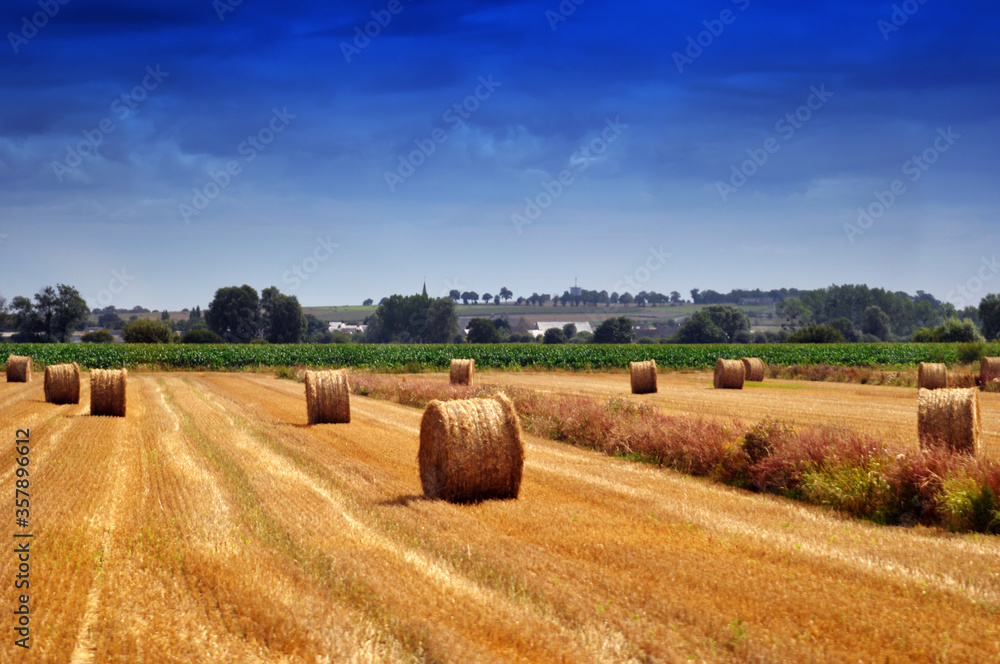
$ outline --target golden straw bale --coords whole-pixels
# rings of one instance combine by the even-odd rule
[[[927,389],[939,389],[947,387],[948,374],[946,365],[942,363],[930,363],[920,362],[918,370],[918,388]]]
[[[90,376],[91,392],[90,396],[91,406],[90,412],[92,416],[107,416],[126,417],[126,393],[128,373],[126,369],[112,370],[93,369]]]
[[[1000,357],[984,357],[981,362],[981,370],[980,374],[981,382],[981,386],[985,387],[991,383],[996,383],[1000,382]]]
[[[450,383],[462,385],[473,386],[475,370],[475,359],[452,359],[450,367]]]
[[[308,419],[308,424],[333,423],[350,423],[350,390],[347,375],[344,371],[324,370],[326,371],[306,370],[305,375],[305,383]]]
[[[6,367],[6,376],[7,382],[30,382],[32,378],[33,368],[33,362],[31,356],[25,356],[9,355]]]
[[[759,358],[742,358],[742,363],[744,364],[745,376],[746,381],[760,382],[764,381],[766,370],[766,364]]]
[[[934,390],[920,389],[918,395],[918,426],[920,445],[924,447],[936,444],[946,446],[953,451],[974,455],[978,453],[981,424],[978,389],[944,388]]]
[[[718,359],[716,364],[714,372],[713,382],[716,389],[743,389],[745,377],[745,367],[743,362],[739,360]]]
[[[426,408],[421,422],[418,461],[421,481],[425,496],[455,502],[473,502],[491,499],[517,499],[521,480],[524,455],[519,420],[511,400],[503,393],[494,398],[445,401],[434,400]]]
[[[45,370],[44,383],[44,392],[46,402],[57,404],[74,404],[79,403],[80,393],[80,369],[76,362],[69,364],[60,364],[47,366]]]
[[[629,362],[630,374],[631,390],[633,394],[657,393],[657,373],[655,360],[648,360],[650,361]]]

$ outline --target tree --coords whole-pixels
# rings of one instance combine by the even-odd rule
[[[784,319],[782,329],[793,330],[808,324],[812,318],[812,312],[800,299],[794,298],[787,298],[778,303],[776,308],[777,314]]]
[[[228,343],[248,343],[255,338],[259,338],[260,318],[260,301],[257,291],[248,285],[219,288],[205,313],[205,319],[210,329],[221,337]]]
[[[300,343],[305,336],[308,324],[296,295],[283,295],[277,288],[272,286],[263,290],[261,294],[261,324],[265,338],[271,343],[279,344],[286,343]]]
[[[383,301],[372,315],[365,319],[367,326],[366,341],[380,343],[398,342],[403,343],[442,343],[451,342],[458,330],[458,323],[454,300],[449,297],[434,299],[422,294],[407,296],[394,294]]]
[[[474,318],[469,322],[467,339],[469,343],[498,343],[500,340],[500,335],[497,329],[489,319],[485,318]]]
[[[634,301],[634,297],[630,293],[626,292],[619,296],[619,303],[626,307]]]
[[[160,319],[164,321],[169,321],[170,319],[170,315],[168,310],[164,309],[161,313]]]
[[[480,298],[483,302],[484,304],[488,304],[493,298],[492,294],[488,293],[483,293],[481,297]]]
[[[189,321],[199,320],[202,318],[202,314],[200,306],[196,306],[190,310],[189,317]]]
[[[122,331],[123,338],[126,343],[170,343],[173,337],[173,332],[169,325],[163,321],[157,321],[146,319],[138,319],[125,325]]]
[[[677,290],[671,291],[669,300],[671,304],[680,304],[682,301],[680,293]]]
[[[690,344],[711,344],[726,343],[729,339],[727,333],[711,319],[704,309],[697,312],[686,321],[677,332],[674,338],[677,343]]]
[[[114,343],[114,336],[106,329],[102,329],[83,334],[80,340],[84,343]]]
[[[426,317],[424,340],[429,343],[450,343],[459,332],[459,325],[455,301],[449,297],[435,299],[430,303]]]
[[[994,294],[987,294],[981,301],[979,305],[979,315],[982,326],[982,331],[985,338],[992,341],[1000,337],[1000,295]]]
[[[49,331],[50,336],[53,340],[67,342],[71,339],[73,330],[82,322],[86,320],[89,314],[89,309],[85,301],[80,295],[76,288],[63,284],[57,284],[57,295],[54,314]]]
[[[554,327],[546,330],[543,337],[543,342],[546,344],[562,344],[566,342],[567,336],[562,328]]]
[[[929,343],[952,342],[966,342],[983,341],[984,337],[972,319],[968,318],[962,321],[956,318],[949,318],[936,328],[921,328],[912,336],[915,342]]]
[[[305,314],[306,323],[305,338],[306,343],[327,344],[332,343],[333,336],[329,328],[329,324],[312,314]]]
[[[567,340],[573,338],[577,333],[577,328],[575,324],[571,323],[566,323],[562,329]]]
[[[449,297],[457,303],[458,300],[462,299],[462,295],[460,291],[456,289],[449,290]]]
[[[373,305],[374,301],[372,298],[368,298],[363,301],[363,306],[364,306],[368,307]]]
[[[744,331],[749,332],[751,327],[751,323],[748,317],[741,311],[737,307],[729,305],[709,305],[700,310],[701,313],[709,317],[714,324],[723,330],[726,335],[726,341],[733,342],[738,334]]]
[[[502,287],[499,292],[500,297],[507,303],[513,297],[513,293],[506,287]]]
[[[616,344],[631,343],[635,337],[632,320],[623,316],[610,318],[600,324],[594,334],[594,343],[612,343]]]
[[[494,305],[499,305],[501,300],[501,296],[499,294],[494,295],[493,302],[494,300]]]
[[[801,329],[788,336],[786,343],[801,343],[808,344],[831,343],[845,343],[845,336],[839,331],[831,326],[815,324]]]
[[[846,317],[841,317],[831,321],[829,325],[842,333],[846,341],[852,343],[860,342],[861,335],[850,318]]]
[[[866,334],[873,335],[883,341],[887,341],[891,333],[890,318],[880,307],[873,305],[865,309],[863,318],[862,331]]]

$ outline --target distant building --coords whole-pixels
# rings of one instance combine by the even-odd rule
[[[367,325],[361,324],[353,324],[334,321],[329,323],[329,331],[334,332],[339,331],[351,334],[358,332],[363,332],[367,329]]]
[[[571,296],[574,297],[578,297],[582,296],[582,290],[580,287],[574,286],[569,289],[569,291]]]
[[[593,328],[589,322],[575,322],[571,321],[555,322],[540,322],[535,323],[532,329],[528,329],[528,333],[535,337],[543,336],[547,330],[555,328],[562,329],[566,325],[571,323],[576,326],[577,332],[587,332],[593,334]]]

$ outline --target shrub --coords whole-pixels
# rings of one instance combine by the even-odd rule
[[[835,343],[845,343],[845,337],[840,331],[832,327],[825,325],[813,325],[803,328],[788,336],[785,343],[807,343],[812,344]]]
[[[986,349],[985,344],[981,341],[971,341],[957,344],[956,351],[959,362],[965,364],[972,364],[980,362],[985,355]]]
[[[156,321],[145,319],[138,319],[125,325],[122,330],[123,338],[126,343],[161,343],[168,344],[172,342],[173,332],[169,324],[163,321]]]
[[[220,344],[225,342],[217,333],[207,329],[194,329],[184,334],[181,339],[181,343],[190,344]]]
[[[251,345],[269,345],[269,341],[266,339],[260,338],[254,338],[247,342]]]
[[[565,332],[560,328],[550,328],[545,331],[544,336],[544,344],[561,344],[566,342],[567,338]],[[470,334],[471,336],[471,329]]]
[[[89,332],[81,336],[81,341],[85,343],[114,343],[114,336],[106,329],[100,330]]]

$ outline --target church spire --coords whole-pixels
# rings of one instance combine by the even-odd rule
[[[425,297],[427,297],[426,280],[426,278],[425,277],[423,285],[422,294]]]

